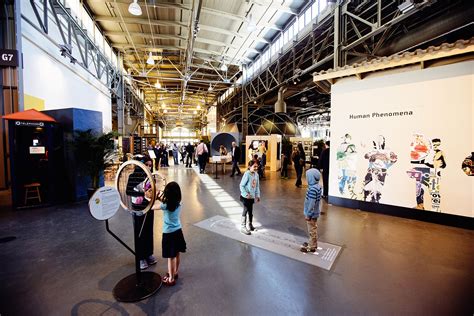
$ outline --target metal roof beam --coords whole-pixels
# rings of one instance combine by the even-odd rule
[[[107,36],[122,36],[126,37],[129,33],[132,38],[133,37],[138,37],[150,39],[157,38],[155,39],[160,39],[181,40],[185,40],[188,38],[179,35],[169,34],[154,33],[130,32],[128,33],[123,31],[109,31],[104,33]]]
[[[151,8],[156,7],[160,8],[177,9],[181,10],[190,11],[190,7],[186,5],[156,0],[147,0],[146,3],[140,2],[140,6],[147,6]],[[110,0],[106,1],[100,0],[88,0],[89,3],[109,3],[113,4],[116,3],[129,5],[133,1],[129,0]]]
[[[184,23],[179,22],[175,21],[161,20],[152,19],[148,20],[148,19],[129,17],[125,17],[121,18],[122,17],[100,16],[96,16],[95,19],[96,21],[107,22],[125,23],[134,24],[150,25],[163,26],[176,26],[185,28],[189,27]]]
[[[110,31],[105,33],[106,36],[121,36],[128,37],[128,33],[132,37],[137,37],[149,39],[159,39],[180,40],[187,40],[187,38],[182,36],[171,34],[163,34],[135,32],[131,32],[127,33],[122,31]],[[196,42],[213,45],[217,46],[221,46],[229,47],[233,49],[238,49],[238,47],[221,41],[217,41],[201,37],[197,37]]]

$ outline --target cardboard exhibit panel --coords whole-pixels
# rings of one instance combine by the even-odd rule
[[[472,160],[474,148],[473,111],[473,85],[474,61],[470,61],[433,68],[374,74],[362,80],[352,79],[342,79],[332,87],[330,191],[329,196],[414,209],[417,212],[434,212],[473,217],[474,203],[474,184],[472,174]]]

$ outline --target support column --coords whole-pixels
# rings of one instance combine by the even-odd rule
[[[340,35],[340,18],[341,14],[340,7],[339,3],[335,1],[332,2],[335,2],[334,15],[334,59],[333,57],[334,63],[333,68],[335,69],[340,66],[340,40],[341,36]]]

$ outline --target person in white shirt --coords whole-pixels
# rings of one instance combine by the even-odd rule
[[[206,165],[206,162],[208,150],[206,145],[202,139],[196,149],[196,154],[197,154],[200,171],[201,174],[204,173]]]

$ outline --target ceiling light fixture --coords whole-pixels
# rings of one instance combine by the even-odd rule
[[[159,81],[157,80],[156,84],[155,82],[155,86],[157,89],[161,89],[161,87],[162,87]]]
[[[161,106],[163,109],[167,107],[166,106],[164,102],[161,104]]]
[[[133,0],[133,3],[130,4],[128,10],[132,15],[138,16],[142,15],[142,10],[140,6],[137,2],[139,1],[137,0]]]
[[[197,108],[198,110],[202,108],[201,107],[200,105],[197,105]]]
[[[154,58],[153,60],[152,52],[149,52],[149,55],[147,60],[146,61],[147,64],[150,65],[154,65],[155,63]]]
[[[165,109],[164,108],[163,113],[167,113],[168,111],[169,110]]]
[[[213,88],[211,82],[209,85],[208,91],[213,91]]]
[[[226,72],[228,69],[227,65],[225,63],[224,61],[220,68],[221,71]]]
[[[197,114],[197,110],[195,110],[194,109],[193,114]]]
[[[256,23],[255,22],[252,17],[252,13],[251,15],[250,13],[247,19],[247,31],[252,32],[256,31],[257,27]]]

